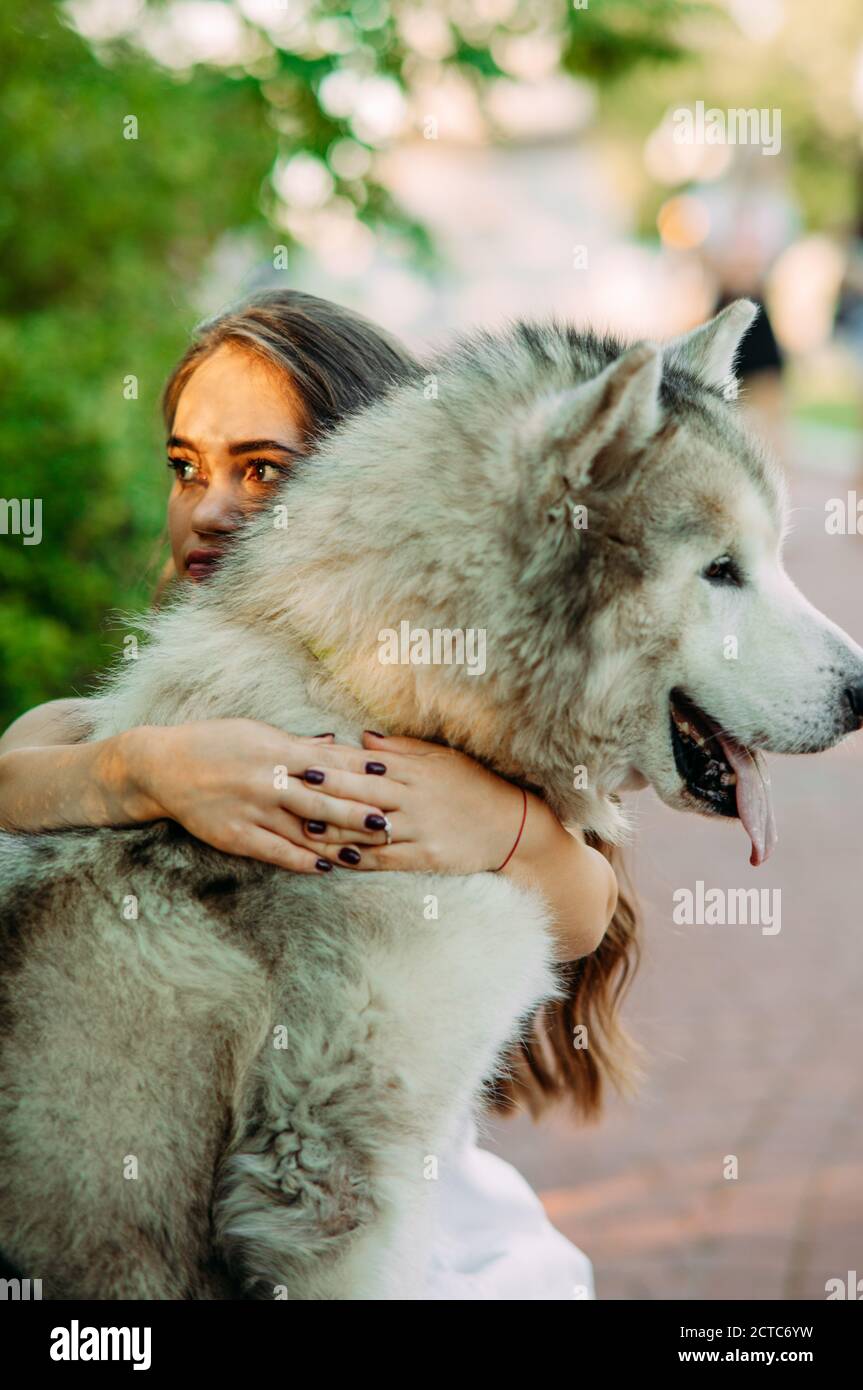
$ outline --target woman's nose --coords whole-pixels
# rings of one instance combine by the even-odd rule
[[[228,533],[234,531],[241,523],[243,519],[242,497],[240,489],[227,484],[211,481],[201,495],[194,510],[191,520],[193,528],[198,532],[215,533]]]

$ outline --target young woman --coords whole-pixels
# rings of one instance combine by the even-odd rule
[[[305,739],[248,719],[208,720],[169,728],[142,727],[102,741],[84,742],[90,729],[87,698],[51,701],[21,716],[0,739],[0,825],[21,833],[64,827],[131,825],[168,816],[219,850],[260,859],[299,873],[444,870],[460,874],[495,869],[542,890],[556,920],[559,956],[569,974],[570,996],[539,1021],[531,1045],[513,1057],[511,1078],[491,1099],[499,1110],[569,1093],[585,1115],[598,1111],[603,1078],[626,1082],[625,1044],[614,1011],[631,963],[635,922],[608,859],[575,830],[564,828],[539,798],[531,795],[517,850],[510,856],[524,810],[520,790],[455,750],[367,731],[361,749],[335,744],[329,733]],[[405,375],[413,363],[397,342],[348,310],[295,291],[263,292],[202,326],[166,385],[163,403],[173,484],[167,508],[171,556],[164,584],[205,583],[248,514],[267,503],[295,460],[333,426]],[[535,1196],[513,1168],[475,1146],[473,1129],[466,1129],[462,1146],[444,1167],[439,1188],[439,1239],[428,1281],[428,1298],[566,1298],[592,1296],[592,1275],[586,1258],[549,1225]],[[272,765],[285,763],[292,775],[289,791],[273,789]],[[591,1047],[579,1050],[571,1042],[576,1023],[587,1023]]]

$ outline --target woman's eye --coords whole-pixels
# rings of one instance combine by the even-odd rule
[[[173,458],[169,458],[167,462],[168,468],[173,471],[177,479],[181,482],[192,482],[197,472],[196,465],[187,460]]]
[[[281,466],[266,460],[253,460],[250,465],[251,475],[255,482],[266,484],[277,482],[286,476],[287,470]]]
[[[715,584],[732,585],[736,587],[743,587],[743,577],[740,569],[735,560],[730,555],[723,555],[712,561],[702,573],[702,577]]]

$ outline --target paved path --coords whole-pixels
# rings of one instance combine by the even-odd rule
[[[739,825],[720,826],[670,812],[649,791],[638,798],[640,828],[633,861],[645,908],[645,960],[625,1008],[631,1028],[649,1051],[649,1077],[635,1103],[613,1102],[599,1127],[579,1127],[557,1114],[536,1128],[523,1118],[496,1126],[489,1145],[515,1163],[541,1193],[552,1220],[593,1258],[599,1298],[824,1299],[826,1279],[863,1271],[863,927],[860,909],[863,861],[863,734],[818,758],[770,760],[780,841],[772,860],[760,871],[748,867],[748,843]],[[789,569],[808,596],[863,643],[863,536],[827,537],[824,528],[824,500],[847,493],[848,481],[822,471],[798,476],[793,483],[796,528],[786,548]],[[711,887],[781,887],[782,931],[769,937],[756,926],[677,926],[672,923],[672,892],[701,880]],[[724,1156],[738,1156],[739,1178],[723,1178]]]

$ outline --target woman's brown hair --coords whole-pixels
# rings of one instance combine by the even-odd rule
[[[620,1006],[640,962],[640,912],[622,850],[587,831],[585,838],[613,864],[619,887],[618,901],[611,923],[598,948],[588,956],[559,967],[566,994],[564,998],[542,1007],[534,1019],[528,1039],[512,1048],[500,1076],[488,1085],[489,1108],[501,1115],[525,1108],[535,1119],[550,1103],[567,1102],[583,1119],[594,1120],[600,1116],[609,1083],[620,1095],[631,1096],[641,1078],[642,1050],[621,1025]]]
[[[305,408],[306,443],[312,443],[355,411],[377,399],[388,387],[416,373],[418,363],[399,342],[355,312],[298,290],[265,290],[199,325],[191,344],[169,377],[163,395],[163,415],[169,435],[181,392],[195,368],[224,342],[239,343],[284,373]],[[567,1101],[586,1119],[600,1114],[607,1082],[624,1094],[631,1090],[637,1075],[637,1049],[622,1028],[619,1015],[621,1000],[638,964],[639,920],[619,850],[593,837],[588,837],[614,864],[620,887],[617,909],[601,945],[589,956],[561,968],[567,997],[541,1009],[534,1021],[530,1037],[509,1052],[502,1076],[489,1088],[489,1106],[501,1114],[526,1107],[535,1117],[552,1101]],[[157,599],[172,576],[170,564],[158,584]]]

